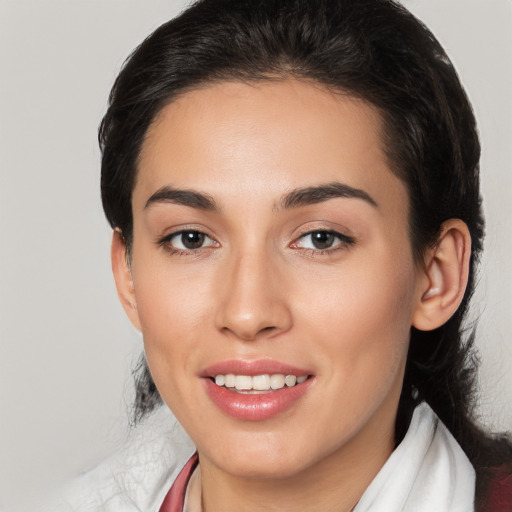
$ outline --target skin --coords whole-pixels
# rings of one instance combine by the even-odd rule
[[[134,231],[131,265],[127,266],[122,238],[115,232],[112,252],[114,272],[121,300],[133,324],[142,331],[149,365],[159,392],[196,444],[200,458],[202,502],[204,511],[335,511],[351,510],[395,447],[394,426],[403,377],[411,325],[430,330],[447,320],[459,304],[467,277],[469,237],[462,221],[451,220],[444,225],[439,242],[419,265],[414,260],[408,232],[409,197],[404,184],[392,173],[381,143],[379,114],[371,105],[349,96],[331,93],[317,84],[291,80],[256,84],[221,83],[188,92],[165,107],[149,129],[142,151],[132,200]],[[201,372],[209,365],[231,359],[251,360],[269,358],[308,370],[314,378],[307,393],[284,413],[263,421],[245,421],[225,415],[207,396]],[[354,197],[337,197],[285,209],[282,199],[294,189],[318,186],[335,182],[363,191],[372,201]],[[162,187],[199,191],[214,200],[217,211],[162,200],[148,201]],[[169,236],[184,229],[207,234],[204,245],[192,251],[180,249],[181,236]],[[310,231],[337,232],[332,247],[322,251],[313,246]]]

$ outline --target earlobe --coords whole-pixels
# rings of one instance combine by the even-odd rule
[[[419,298],[413,316],[412,325],[421,330],[433,330],[444,324],[457,310],[463,298],[468,281],[471,250],[471,240],[468,228],[464,222],[458,219],[450,219],[443,224],[438,241],[435,246],[426,252],[424,274],[419,281],[420,290],[418,294]]]
[[[131,322],[137,330],[141,331],[140,322],[137,309],[135,293],[131,269],[128,263],[126,244],[120,230],[116,228],[113,233],[111,249],[111,263],[118,295],[121,303],[125,311]]]

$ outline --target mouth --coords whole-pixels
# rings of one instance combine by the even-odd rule
[[[281,389],[294,387],[303,383],[308,379],[309,375],[298,375],[277,373],[273,374],[264,374],[252,376],[250,375],[237,375],[229,373],[227,374],[218,374],[214,377],[209,377],[216,386],[222,387],[234,393],[247,394],[263,394]]]
[[[276,417],[289,410],[298,404],[313,386],[316,379],[313,372],[270,360],[248,361],[233,360],[220,363],[212,366],[205,370],[201,375],[205,384],[206,392],[213,403],[224,413],[233,418],[246,421],[261,421]]]

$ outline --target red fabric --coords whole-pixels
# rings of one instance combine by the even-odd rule
[[[512,512],[512,473],[504,467],[497,470],[496,475],[490,483],[487,492],[487,497],[483,511],[488,512]]]
[[[183,468],[174,482],[171,488],[167,494],[158,512],[182,512],[183,510],[185,496],[188,483],[191,476],[198,463],[198,456],[196,452],[189,460]]]

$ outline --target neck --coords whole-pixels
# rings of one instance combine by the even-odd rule
[[[386,423],[379,422],[360,432],[341,448],[296,474],[279,478],[247,478],[233,475],[223,470],[199,453],[201,471],[200,475],[203,512],[240,512],[267,512],[271,511],[288,512],[306,511],[310,512],[351,512],[364,492],[386,461],[394,448],[394,418],[388,418]]]

